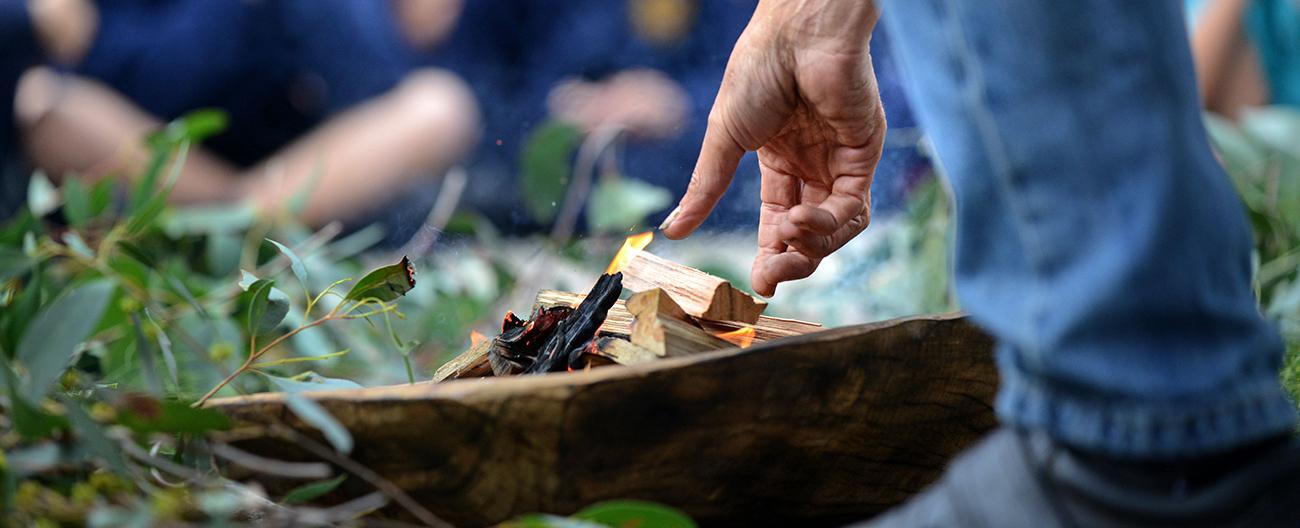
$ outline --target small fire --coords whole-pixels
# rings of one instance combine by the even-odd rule
[[[754,342],[756,332],[754,328],[750,327],[743,327],[736,330],[722,333],[716,334],[717,337],[733,344],[741,348],[747,348]]]
[[[482,343],[487,340],[486,336],[476,331],[471,331],[470,337],[470,341],[472,346],[476,346]]]
[[[620,271],[631,261],[653,240],[653,231],[648,231],[643,233],[629,236],[625,241],[620,249],[611,261],[606,271],[606,274],[612,274]]]

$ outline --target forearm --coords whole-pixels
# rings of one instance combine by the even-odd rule
[[[1256,60],[1248,40],[1243,21],[1245,11],[1251,0],[1216,0],[1207,6],[1193,29],[1191,42],[1198,84],[1204,103],[1208,109],[1220,112],[1227,110],[1223,108],[1225,99],[1231,98],[1230,92],[1237,83],[1233,80],[1241,72],[1239,67],[1243,62]]]

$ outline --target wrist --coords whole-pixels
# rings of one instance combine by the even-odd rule
[[[845,47],[847,51],[865,50],[880,15],[876,2],[869,0],[760,0],[753,19],[775,28],[778,35],[795,43],[819,43]]]

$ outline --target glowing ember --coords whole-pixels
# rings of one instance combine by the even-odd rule
[[[476,331],[471,331],[470,337],[470,341],[472,346],[476,346],[482,343],[487,340],[486,336]]]
[[[644,249],[653,239],[653,231],[646,231],[648,232],[629,236],[625,241],[620,249],[610,263],[606,271],[607,274],[612,274],[620,271]]]
[[[746,348],[753,343],[756,333],[754,328],[750,327],[744,327],[736,330],[718,334],[715,336],[742,348]]]

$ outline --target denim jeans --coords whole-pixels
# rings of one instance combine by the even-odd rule
[[[956,290],[964,308],[999,340],[997,360],[1003,381],[996,408],[1004,423],[1041,430],[1069,445],[1118,457],[1170,458],[1212,453],[1292,429],[1296,412],[1277,381],[1283,347],[1277,331],[1258,314],[1251,286],[1251,236],[1241,204],[1212,153],[1201,120],[1180,0],[1096,0],[1084,2],[1045,0],[902,0],[883,3],[882,14],[909,82],[908,95],[951,184],[956,206]]]

